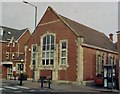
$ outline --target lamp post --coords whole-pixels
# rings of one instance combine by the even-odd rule
[[[23,73],[23,66],[24,68],[23,64],[24,60],[22,59],[21,59],[20,72],[20,85],[22,85]]]
[[[34,46],[35,48],[36,40],[36,30],[37,18],[37,6],[34,5],[26,1],[23,1],[23,3],[27,4],[34,7],[35,9],[35,24],[34,37]],[[33,65],[33,81],[35,81],[35,70],[36,60],[35,59],[36,55],[35,51],[36,53],[36,47],[33,53],[35,54],[33,55],[34,57],[33,56],[34,60],[32,61]]]

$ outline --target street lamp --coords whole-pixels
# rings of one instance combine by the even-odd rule
[[[22,85],[23,73],[23,66],[24,68],[23,64],[24,60],[22,59],[21,59],[20,72],[20,85]]]
[[[34,37],[34,45],[35,49],[33,53],[34,53],[33,57],[34,55],[33,59],[34,57],[33,66],[33,81],[35,81],[35,71],[36,59],[35,61],[36,53],[35,55],[36,49],[35,45],[36,43],[36,30],[37,18],[37,6],[34,5],[26,1],[23,1],[23,3],[33,6],[35,9],[35,24]]]

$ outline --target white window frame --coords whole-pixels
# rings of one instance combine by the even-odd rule
[[[115,65],[115,57],[110,55],[109,54],[108,60],[109,58],[108,63],[110,65]]]
[[[37,45],[38,44],[32,44],[31,47],[31,65],[29,65],[33,67],[33,61],[34,59],[36,63],[36,56],[33,57],[33,54],[36,55],[37,47]],[[33,50],[34,45],[36,46],[36,51],[34,53]]]
[[[54,61],[55,63],[54,56],[55,43],[55,35],[56,34],[50,33],[46,33],[48,34],[44,34],[41,38],[41,54],[42,52],[41,56],[42,55],[41,59],[42,57],[41,61],[41,65],[44,66],[54,66]],[[50,38],[50,43],[51,44],[47,44],[47,39],[46,40],[46,44],[44,45],[43,44],[43,39],[48,36],[53,36],[54,36],[54,43],[52,45],[51,42],[51,37]],[[51,46],[54,45],[54,49],[51,50]],[[50,63],[50,60],[53,60],[53,64]],[[49,50],[47,50],[47,46],[49,45],[50,49],[49,47]],[[43,49],[43,46],[44,46],[46,47],[44,51]],[[47,64],[46,60],[49,60],[49,63]],[[53,53],[53,57],[51,57],[51,53]],[[47,57],[47,52],[49,55],[49,57]],[[44,59],[45,63],[43,65],[43,61]],[[44,56],[43,58],[43,54],[44,52]]]
[[[64,40],[60,40],[60,61],[59,59],[60,63],[60,67],[64,67],[62,66],[67,67],[68,65],[68,40],[66,39]],[[62,49],[62,43],[65,42],[66,42],[66,49]],[[64,57],[62,57],[62,52],[65,51],[66,52],[66,56]],[[66,59],[65,63],[66,62],[65,64],[62,63],[62,59],[66,58],[64,59]]]

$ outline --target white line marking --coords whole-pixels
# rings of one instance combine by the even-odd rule
[[[45,90],[39,90],[42,91],[47,91]]]
[[[36,90],[29,90],[30,92],[34,92]]]
[[[6,88],[15,90],[19,88],[17,88],[8,86],[3,86]]]
[[[4,89],[5,88],[0,88],[0,91]]]
[[[13,91],[17,93],[18,92],[18,93],[23,91],[15,91]]]
[[[30,89],[28,87],[18,86],[16,87],[24,89]]]

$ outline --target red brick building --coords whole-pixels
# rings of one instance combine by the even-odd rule
[[[30,33],[28,29],[27,28],[25,29],[19,30],[7,27],[1,26],[0,29],[1,36],[0,37],[1,38],[0,41],[1,51],[0,56],[3,56],[0,59],[0,60],[2,67],[1,72],[2,78],[8,78],[13,77],[15,73],[19,73],[20,72],[19,68],[20,70],[20,66],[21,62],[20,58],[18,60],[18,56],[19,58],[22,54],[23,57],[21,59],[25,60],[24,59],[25,50],[24,46],[30,37]],[[24,66],[24,70],[25,72],[25,68]],[[22,62],[23,64],[25,63],[23,62]]]
[[[116,47],[112,41],[103,33],[95,30],[86,26],[76,22],[58,14],[50,7],[49,6],[42,18],[38,24],[36,28],[36,30],[32,35],[27,44],[26,61],[26,71],[29,79],[33,77],[33,72],[35,75],[35,79],[38,80],[40,76],[51,76],[52,80],[66,82],[70,82],[85,83],[86,81],[90,81],[94,79],[94,77],[98,74],[103,74],[103,66],[106,65],[112,65],[112,64],[116,65],[117,57],[117,51]],[[34,35],[36,31],[36,37],[35,39]],[[36,42],[35,44],[35,40],[36,38]],[[34,73],[33,71],[34,68]]]
[[[119,69],[118,67],[119,71],[118,69],[119,77],[118,75],[119,79],[119,91],[120,89],[120,31],[118,31],[117,34],[117,45],[118,55],[119,65]]]

